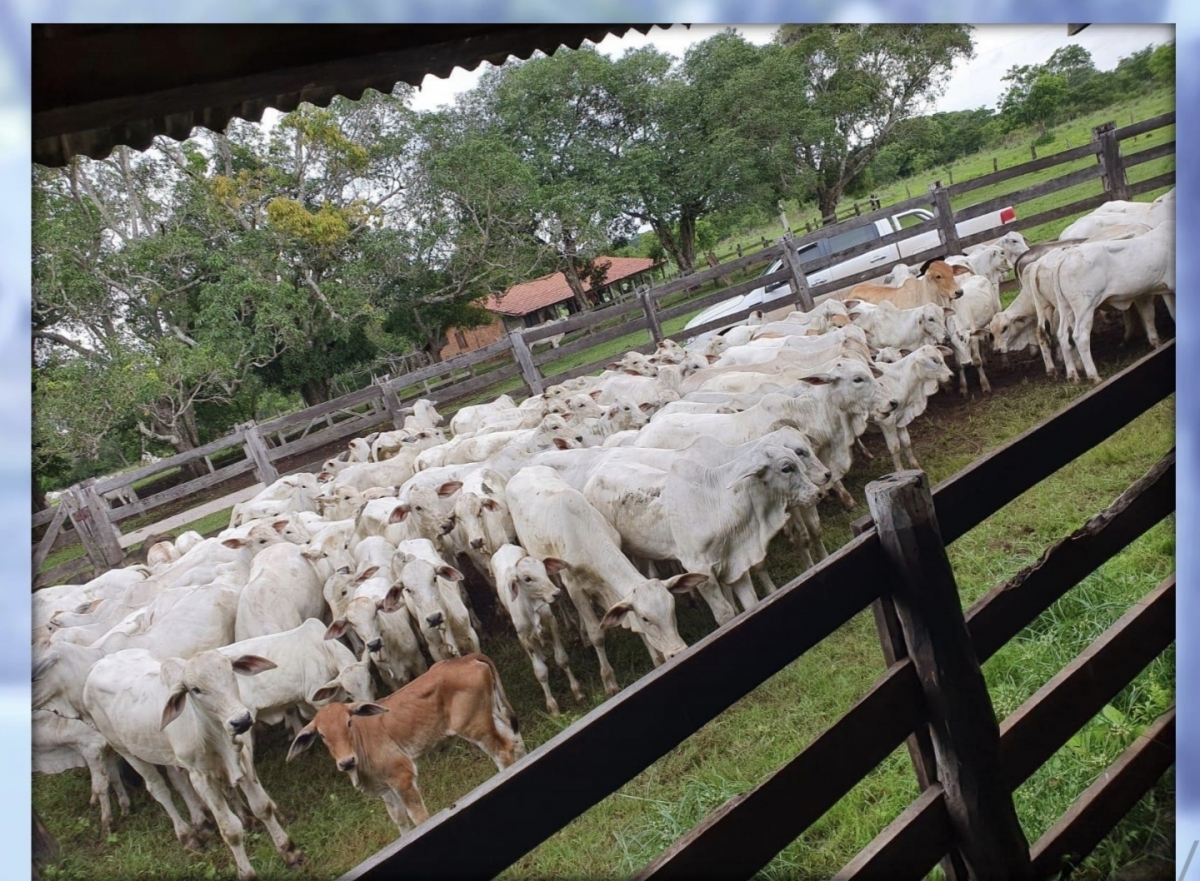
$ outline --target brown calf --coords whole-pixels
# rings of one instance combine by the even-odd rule
[[[297,734],[286,757],[289,762],[320,736],[340,770],[349,772],[354,786],[364,794],[382,796],[390,817],[402,833],[410,827],[404,813],[416,826],[429,817],[416,783],[416,760],[443,738],[456,734],[481,748],[502,771],[526,753],[515,714],[508,702],[492,659],[474,652],[459,658],[441,661],[406,686],[377,702],[335,703],[320,708],[312,722]]]
[[[951,266],[940,260],[935,260],[929,263],[922,276],[918,278],[910,277],[899,287],[870,283],[857,284],[845,295],[844,300],[856,299],[876,304],[888,299],[899,309],[914,308],[931,302],[946,307],[950,306],[952,300],[962,296],[962,290],[958,276],[971,274],[969,267]]]

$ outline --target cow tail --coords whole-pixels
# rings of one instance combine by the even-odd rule
[[[519,727],[519,721],[505,693],[499,673],[492,659],[481,653],[476,656],[488,665],[492,674],[493,684],[493,695],[496,713],[507,719],[514,734],[520,734]]]

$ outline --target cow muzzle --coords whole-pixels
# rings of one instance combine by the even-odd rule
[[[356,757],[352,756],[347,758],[339,760],[337,764],[339,770],[344,772],[353,770],[356,768],[357,762]]]
[[[382,648],[382,642],[381,638],[376,638],[367,643],[367,649],[372,653],[378,653]]]
[[[249,730],[253,722],[249,712],[244,712],[240,715],[231,719],[227,723],[234,735],[240,735]]]
[[[431,627],[438,627],[444,625],[444,615],[442,612],[438,612],[426,617],[427,624]]]
[[[483,548],[484,544],[484,540],[480,538],[470,540],[470,547],[475,550],[479,550]]]
[[[956,289],[953,294],[953,298],[956,299],[963,297],[963,291],[960,289]]]

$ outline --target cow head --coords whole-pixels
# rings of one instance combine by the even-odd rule
[[[605,629],[619,625],[626,627],[643,636],[654,651],[665,659],[670,659],[687,648],[678,631],[675,618],[674,595],[688,593],[707,580],[707,576],[699,573],[685,573],[667,580],[649,579],[633,587],[624,599],[611,607],[599,623]]]
[[[352,704],[332,703],[320,708],[311,722],[298,733],[293,741],[286,758],[289,762],[310,747],[318,736],[323,740],[339,770],[349,772],[357,768],[357,755],[351,727],[355,719],[387,713],[389,708],[373,702],[357,702]]]
[[[320,706],[336,701],[340,702],[348,700],[369,702],[374,700],[374,689],[370,669],[370,662],[365,659],[350,664],[343,668],[337,676],[316,689],[309,695],[308,702],[314,706]]]
[[[273,662],[255,655],[243,655],[232,660],[217,650],[207,650],[188,659],[170,658],[162,662],[160,675],[169,692],[168,700],[163,710],[160,729],[164,729],[183,713],[186,702],[190,700],[196,713],[219,724],[232,737],[247,732],[255,719],[242,701],[233,675],[254,675],[277,667]]]

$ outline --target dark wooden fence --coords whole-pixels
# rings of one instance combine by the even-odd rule
[[[95,499],[83,483],[68,490],[71,502],[34,515],[33,528],[48,527],[34,547],[34,574],[52,551],[82,540],[88,555],[35,577],[34,588],[52,584],[90,567],[97,573],[120,563],[119,524],[191,494],[214,488],[252,471],[259,482],[270,483],[279,475],[275,464],[380,429],[403,425],[403,409],[424,396],[448,414],[459,406],[509,390],[538,394],[547,386],[605,368],[613,356],[599,356],[571,368],[555,369],[563,359],[628,337],[626,348],[648,354],[665,336],[662,324],[773,283],[787,282],[796,308],[809,310],[817,299],[881,274],[878,268],[809,289],[805,276],[883,246],[930,232],[930,224],[919,225],[806,264],[802,272],[794,252],[799,247],[913,208],[926,207],[933,211],[940,244],[907,258],[911,264],[1003,235],[1086,212],[1111,199],[1125,199],[1174,183],[1174,171],[1129,185],[1125,169],[1174,153],[1174,140],[1122,157],[1119,142],[1174,123],[1174,112],[1121,128],[1108,124],[1097,127],[1089,144],[946,187],[935,184],[928,193],[856,217],[845,223],[821,227],[799,238],[785,236],[761,250],[639,292],[635,298],[579,314],[551,326],[516,332],[486,347],[438,364],[430,365],[317,406],[259,424],[245,423],[234,434],[196,449],[97,483]],[[958,238],[954,223],[1097,179],[1103,181],[1104,192],[971,236]],[[1090,156],[1097,157],[1094,165],[953,211],[950,198]],[[139,500],[131,484],[202,459],[210,473]],[[785,265],[778,271],[692,297],[689,293],[733,275],[765,265],[780,257]],[[693,336],[747,317],[752,308],[689,330]],[[566,345],[535,353],[530,350],[537,341],[567,333]],[[113,508],[107,496],[126,493],[128,504]],[[311,470],[318,462],[306,461],[290,470]],[[227,458],[219,468],[211,460],[219,454]]]
[[[868,606],[874,603],[888,668],[853,708],[768,779],[714,811],[637,875],[639,879],[749,878],[828,810],[892,751],[908,740],[922,794],[837,875],[838,879],[917,879],[941,861],[949,878],[1050,878],[1088,853],[1173,762],[1174,708],[1162,715],[1032,848],[1018,823],[1010,794],[1174,640],[1174,576],[1151,592],[1008,718],[998,723],[979,667],[1076,583],[1175,509],[1173,451],[1085,526],[1048,548],[1039,560],[963,611],[944,546],[1174,392],[1174,343],[1170,343],[1104,383],[1065,409],[929,491],[923,472],[902,472],[867,486],[871,514],[850,543],[760,603],[612,698],[523,759],[345,875],[346,879],[492,877],[628,781]]]

